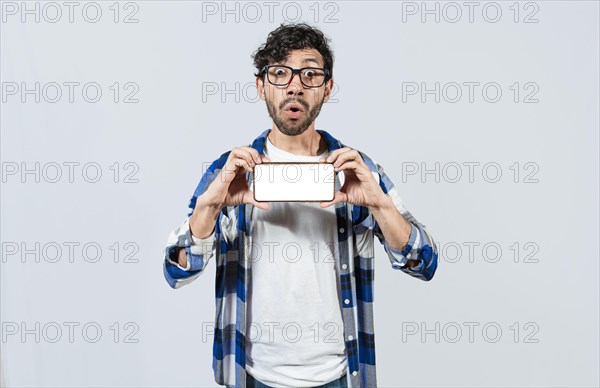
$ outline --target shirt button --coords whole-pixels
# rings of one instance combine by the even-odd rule
[[[353,371],[352,374],[354,376],[358,375],[357,374],[357,371]]]
[[[343,263],[345,264],[342,264],[342,268],[345,269],[347,269],[348,265],[347,267],[347,264]]]
[[[348,340],[351,340],[349,341],[353,340],[353,336],[351,335],[349,335],[348,338]]]
[[[345,299],[344,302],[345,304],[349,304],[350,302],[350,300],[349,299]]]
[[[189,240],[187,239],[185,239],[184,243],[186,244],[184,245],[189,245]]]
[[[344,233],[345,229],[343,227],[339,229],[340,234],[341,233]]]

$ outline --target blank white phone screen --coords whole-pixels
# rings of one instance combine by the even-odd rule
[[[335,191],[335,171],[332,163],[288,163],[274,162],[258,164],[254,166],[254,197],[256,201],[328,201],[333,200]]]

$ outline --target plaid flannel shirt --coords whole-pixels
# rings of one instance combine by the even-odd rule
[[[226,163],[230,151],[226,151],[212,163],[202,177],[189,203],[190,212],[181,226],[170,233],[166,247],[163,271],[167,282],[173,288],[178,288],[193,281],[201,275],[212,257],[216,255],[216,280],[215,288],[216,306],[212,364],[215,380],[220,385],[246,387],[245,371],[247,274],[250,267],[251,230],[253,205],[247,204],[223,207],[218,216],[213,234],[205,239],[198,239],[190,233],[189,220],[198,198],[217,176]],[[412,226],[408,244],[400,251],[388,245],[378,224],[368,208],[344,202],[334,204],[337,218],[338,244],[334,258],[339,261],[339,285],[342,297],[340,302],[347,359],[347,381],[349,387],[376,387],[376,372],[373,311],[374,269],[374,235],[382,243],[393,268],[425,281],[432,279],[437,267],[437,251],[435,242],[423,224],[417,221],[406,208],[393,183],[384,172],[382,167],[364,153],[358,151],[385,193],[391,196],[395,207]],[[324,130],[317,130],[326,140],[330,152],[346,146]],[[262,155],[265,141],[270,129],[266,129],[250,145]],[[182,268],[177,261],[177,248],[185,249],[187,256],[187,268]],[[340,179],[337,171],[335,181],[336,191],[340,189]],[[407,259],[417,260],[418,264],[412,267],[407,266]],[[252,187],[252,173],[246,172],[247,183]]]

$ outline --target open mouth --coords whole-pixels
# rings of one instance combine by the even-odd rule
[[[304,110],[301,104],[297,103],[291,103],[287,105],[286,104],[285,110],[288,111],[296,112],[300,112],[304,111]]]
[[[301,116],[304,112],[303,106],[297,103],[290,103],[285,107],[285,111],[288,117],[293,118],[297,118]]]

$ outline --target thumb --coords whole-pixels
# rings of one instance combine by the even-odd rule
[[[251,204],[263,210],[268,210],[269,208],[269,202],[257,202],[256,200],[252,199],[251,200]]]
[[[269,209],[269,203],[267,202],[259,202],[254,199],[254,192],[248,189],[244,196],[244,203],[248,203],[253,205],[263,210],[265,210]]]
[[[336,191],[334,197],[333,201],[321,202],[320,203],[321,208],[326,208],[339,202],[340,202],[344,201],[344,197],[340,191]]]

